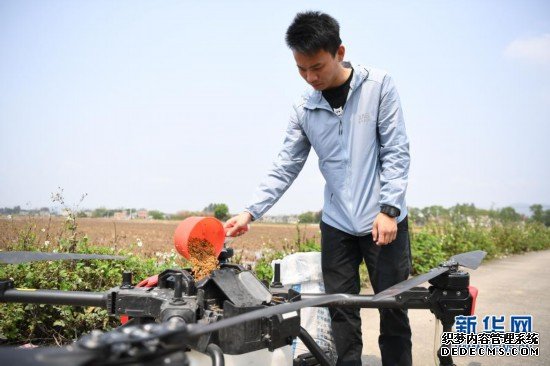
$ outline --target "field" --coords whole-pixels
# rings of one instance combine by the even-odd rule
[[[136,253],[146,256],[152,256],[156,252],[169,252],[174,248],[173,241],[173,234],[180,221],[148,220],[130,220],[126,221],[100,218],[77,218],[79,235],[87,235],[91,244],[121,248],[130,248]],[[236,239],[228,245],[243,255],[244,260],[252,260],[260,256],[263,249],[281,250],[284,245],[294,243],[298,237],[302,239],[315,237],[318,241],[320,236],[318,225],[300,225],[272,224],[252,223],[250,232]],[[38,243],[42,243],[60,235],[63,230],[64,218],[27,218],[17,217],[12,219],[0,218],[0,249],[5,248],[9,243],[17,241],[19,237],[27,232],[39,233]],[[139,240],[144,245],[140,247],[135,246]]]

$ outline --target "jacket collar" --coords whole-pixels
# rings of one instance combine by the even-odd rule
[[[347,68],[353,67],[354,73],[352,79],[350,83],[350,90],[348,94],[348,98],[357,88],[359,88],[363,81],[368,78],[369,73],[367,69],[359,65],[355,65],[348,61],[343,61],[342,65]],[[308,90],[303,97],[305,101],[304,107],[310,109],[322,108],[330,110],[327,103],[322,96],[322,91],[312,90]]]

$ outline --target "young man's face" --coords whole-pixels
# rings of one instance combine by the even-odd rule
[[[342,81],[342,76],[343,68],[340,63],[343,59],[345,51],[344,46],[340,46],[338,50],[334,56],[325,50],[321,50],[312,55],[307,55],[293,50],[293,54],[300,74],[308,84],[309,84],[316,90],[320,91],[341,85],[345,80]]]

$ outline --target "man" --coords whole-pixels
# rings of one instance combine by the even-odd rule
[[[316,12],[305,12],[297,15],[286,32],[286,41],[293,54],[300,74],[313,89],[308,91],[294,107],[286,133],[283,147],[273,167],[256,191],[253,202],[240,214],[227,221],[225,227],[228,235],[240,235],[246,232],[248,223],[260,217],[274,205],[296,178],[305,163],[312,146],[319,158],[319,167],[326,182],[321,226],[322,270],[327,293],[360,293],[358,267],[365,260],[374,291],[379,292],[408,278],[410,270],[410,254],[405,197],[409,164],[408,143],[398,94],[389,75],[382,71],[344,62],[345,48],[340,40],[338,22],[327,14]],[[411,347],[411,333],[406,310],[381,309],[379,342],[383,365],[408,365],[412,364]],[[331,309],[332,326],[338,357],[338,365],[361,365],[362,339],[359,309]]]

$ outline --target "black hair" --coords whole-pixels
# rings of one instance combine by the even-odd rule
[[[294,51],[308,55],[314,54],[321,50],[325,50],[334,56],[342,42],[339,35],[339,31],[340,27],[338,22],[334,18],[327,14],[317,11],[308,11],[306,12],[298,13],[287,30],[285,39],[288,47]]]

